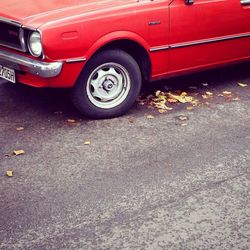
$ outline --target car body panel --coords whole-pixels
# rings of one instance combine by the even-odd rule
[[[245,57],[250,54],[250,38],[246,36],[250,34],[250,8],[247,9],[240,5],[240,1],[234,0],[195,0],[193,6],[188,6],[181,0],[175,0],[170,6],[170,45],[173,49],[170,51],[169,66],[169,70],[172,71],[185,70],[186,68],[199,67],[220,62],[230,61]]]
[[[2,1],[0,5],[0,17],[18,22],[25,28],[36,29],[42,34],[44,57],[35,59],[39,61],[50,62],[63,62],[61,74],[48,80],[31,74],[22,75],[17,74],[18,81],[37,87],[72,87],[87,63],[95,53],[105,46],[115,41],[133,41],[144,49],[150,60],[150,80],[154,80],[175,75],[191,72],[229,63],[250,60],[250,10],[249,5],[244,6],[240,4],[240,0],[194,0],[194,4],[187,6],[183,0],[84,0],[27,0],[23,2],[16,0],[9,0],[8,2]],[[15,53],[32,58],[32,56],[22,52]],[[0,45],[0,49],[7,50],[7,48]]]

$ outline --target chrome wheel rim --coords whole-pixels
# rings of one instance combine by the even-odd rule
[[[92,104],[99,108],[108,109],[113,108],[121,104],[127,97],[131,87],[131,83],[129,74],[127,70],[121,65],[116,63],[105,63],[95,69],[91,74],[88,79],[87,84],[87,95]]]

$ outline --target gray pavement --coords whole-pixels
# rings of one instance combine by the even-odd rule
[[[147,94],[159,89],[166,89],[186,91],[200,98],[200,104],[192,110],[186,110],[187,104],[172,104],[173,110],[163,114],[145,105],[136,104],[127,115],[115,119],[94,121],[82,118],[72,106],[65,90],[39,90],[17,84],[0,83],[0,249],[226,249],[249,249],[250,243],[249,167],[250,161],[250,63],[174,79],[155,84],[144,90]],[[232,91],[232,99],[220,96],[223,91]],[[201,97],[207,91],[212,92],[214,97],[206,100]],[[24,149],[25,154],[17,156],[12,155],[13,150]],[[184,125],[178,118],[181,114],[188,118]],[[5,175],[7,170],[13,170],[14,176],[10,178]],[[84,145],[85,140],[91,140],[91,145]],[[16,131],[17,127],[24,127],[23,131]],[[242,88],[238,83],[249,84]],[[155,119],[147,119],[148,115],[152,115]],[[73,123],[66,120],[75,119]]]

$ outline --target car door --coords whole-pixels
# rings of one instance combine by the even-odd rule
[[[224,63],[244,58],[250,57],[250,0],[173,0],[169,7],[170,23],[170,29],[169,40],[170,44],[169,63],[169,67],[170,71],[179,71],[197,68],[207,66],[211,66],[217,63]]]

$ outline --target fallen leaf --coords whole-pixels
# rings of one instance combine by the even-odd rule
[[[189,89],[196,89],[194,90],[199,89],[195,86],[189,86]]]
[[[161,109],[159,109],[158,112],[162,114],[166,112],[167,112],[167,110]]]
[[[149,116],[148,114],[147,119],[154,119],[154,116],[150,115]]]
[[[207,90],[206,95],[210,96],[213,96],[213,93],[208,91]]]
[[[238,97],[236,97],[231,100],[235,101],[240,101],[240,98]]]
[[[199,102],[197,99],[195,99],[190,103],[194,106],[198,106]]]
[[[158,97],[161,93],[161,91],[159,90],[155,92],[155,96]]]
[[[186,92],[184,92],[180,95],[175,95],[171,93],[168,93],[169,97],[172,99],[174,99],[180,102],[181,103],[186,103],[191,102],[193,101],[193,97],[189,96],[188,97]]]
[[[178,100],[170,98],[169,99],[168,97],[167,102],[172,103],[177,103],[178,101]]]
[[[206,83],[200,83],[204,86],[208,86],[210,84]]]
[[[14,155],[18,156],[19,155],[25,154],[25,151],[23,150],[15,150],[13,151]]]
[[[202,95],[203,100],[204,99],[208,99],[208,96],[206,95]]]
[[[76,120],[72,119],[67,119],[67,122],[70,123],[76,123]]]
[[[18,127],[17,126],[16,131],[23,131],[24,129],[24,127]]]
[[[223,91],[223,95],[226,95],[227,96],[232,94],[232,92],[228,91]]]
[[[91,143],[91,142],[87,140],[88,141],[84,141],[84,145],[90,145]]]
[[[237,84],[241,87],[247,87],[248,85],[249,84],[239,83]]]
[[[6,176],[11,177],[13,177],[13,171],[12,170],[8,170],[7,172],[6,170]]]
[[[135,118],[133,117],[128,117],[129,124],[130,123],[134,123],[135,122]]]
[[[183,115],[181,115],[177,118],[182,121],[187,121],[188,119],[188,117]]]
[[[186,123],[181,123],[182,128],[183,127],[189,125]]]

